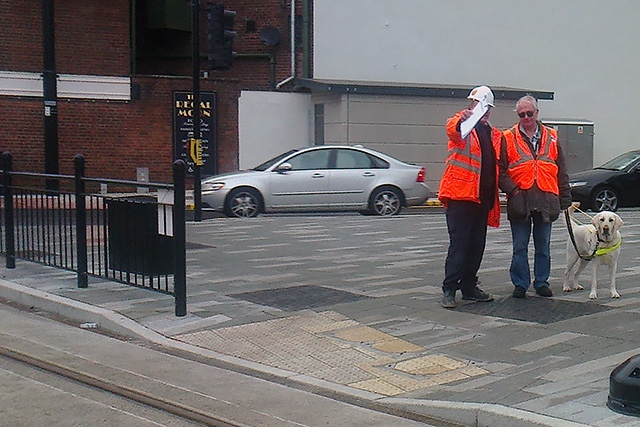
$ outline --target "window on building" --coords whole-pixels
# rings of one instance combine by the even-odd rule
[[[191,2],[183,0],[134,0],[133,15],[132,41],[134,46],[134,61],[132,68],[134,74],[190,75],[192,47],[191,38]],[[199,11],[203,17],[206,12],[204,7]]]

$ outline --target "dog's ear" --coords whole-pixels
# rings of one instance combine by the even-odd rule
[[[603,213],[604,212],[598,212],[597,214],[593,216],[591,220],[591,224],[598,229],[599,229],[600,218],[602,217]]]
[[[615,223],[616,229],[618,229],[623,225],[623,221],[621,217],[619,215],[615,214]]]

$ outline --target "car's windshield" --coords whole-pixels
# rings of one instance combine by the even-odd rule
[[[630,165],[640,158],[640,151],[634,151],[632,152],[625,153],[605,163],[596,169],[622,170]]]
[[[298,151],[297,149],[293,149],[282,154],[259,165],[252,169],[252,170],[257,171],[264,171],[273,165],[289,155]]]

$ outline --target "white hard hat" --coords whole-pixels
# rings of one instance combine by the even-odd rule
[[[490,88],[486,86],[479,86],[472,89],[467,99],[478,101],[486,101],[489,106],[495,107],[494,102],[494,95]]]

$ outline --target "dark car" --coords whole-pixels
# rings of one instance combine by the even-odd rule
[[[623,154],[593,169],[570,174],[570,187],[573,201],[580,202],[583,209],[590,209],[595,212],[606,210],[615,212],[620,207],[640,207],[640,150],[634,150]]]

